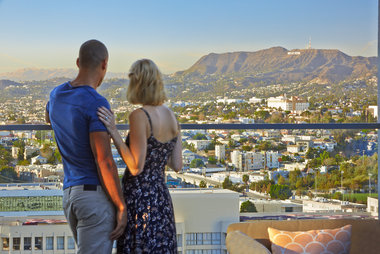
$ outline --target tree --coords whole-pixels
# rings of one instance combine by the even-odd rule
[[[207,140],[207,139],[206,135],[201,133],[198,133],[194,135],[193,138],[195,140]]]
[[[230,177],[228,175],[224,180],[222,184],[222,188],[225,189],[232,189],[233,185],[232,181],[228,178]]]
[[[30,162],[27,160],[19,160],[17,163],[17,165],[20,165],[25,166],[30,165]]]
[[[242,148],[242,150],[247,151],[251,151],[253,147],[249,145],[243,145]]]
[[[283,123],[284,121],[284,119],[282,113],[278,112],[276,112],[272,114],[266,121],[266,122],[273,123]]]
[[[341,192],[335,192],[332,197],[333,199],[342,200],[343,198],[343,196]]]
[[[24,159],[25,143],[25,142],[21,140],[18,140],[13,143],[14,148],[15,147],[18,147],[19,149],[17,156],[18,161],[19,160],[23,160]]]
[[[216,164],[217,163],[217,159],[213,156],[209,156],[208,159],[208,163],[211,164]]]
[[[0,166],[8,165],[12,160],[12,157],[10,152],[6,149],[0,145]]]
[[[248,185],[249,179],[249,175],[245,174],[242,176],[242,181],[247,185]]]
[[[205,181],[203,180],[201,180],[199,186],[201,188],[207,188],[207,185]]]
[[[272,199],[279,199],[284,200],[289,198],[292,194],[291,190],[288,185],[284,185],[274,184],[276,185],[271,185],[269,193]]]
[[[268,111],[261,110],[259,111],[255,111],[254,115],[256,119],[260,119],[264,120],[268,118],[270,115]]]
[[[60,153],[58,149],[56,149],[54,153],[54,157],[58,160],[59,163],[62,163],[62,158]]]
[[[286,182],[285,178],[281,175],[279,175],[278,180],[278,184],[280,185],[284,185]]]
[[[257,210],[255,206],[251,201],[248,200],[242,203],[240,208],[240,212],[257,212]]]
[[[197,168],[202,167],[204,166],[204,162],[200,159],[193,159],[190,164],[190,168]]]

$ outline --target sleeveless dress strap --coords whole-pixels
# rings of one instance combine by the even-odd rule
[[[149,114],[144,108],[140,108],[146,115],[148,119],[150,125],[151,131],[151,136],[153,136],[153,131],[151,119]]]

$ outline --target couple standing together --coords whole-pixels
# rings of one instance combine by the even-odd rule
[[[177,171],[182,168],[182,144],[179,125],[172,111],[163,105],[166,98],[161,75],[156,65],[150,60],[145,59],[135,62],[130,69],[127,99],[130,103],[143,105],[129,115],[130,131],[124,143],[115,125],[114,116],[106,99],[95,91],[102,83],[107,70],[108,52],[104,44],[96,40],[89,40],[81,46],[77,63],[79,72],[76,78],[57,87],[51,92],[49,101],[46,107],[46,120],[51,124],[64,165],[63,208],[78,248],[78,253],[98,254],[107,254],[112,252],[113,240],[117,240],[117,253],[177,253],[176,233],[173,208],[170,195],[164,180],[165,165]],[[127,167],[123,177],[121,186],[115,163],[111,153],[110,136]]]

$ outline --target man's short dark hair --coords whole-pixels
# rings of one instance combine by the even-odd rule
[[[79,53],[79,65],[81,68],[94,69],[99,66],[102,62],[103,61],[108,58],[108,52],[106,46],[101,42],[97,40],[89,40],[87,41],[81,45]]]

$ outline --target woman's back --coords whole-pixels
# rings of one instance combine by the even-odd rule
[[[152,134],[155,139],[160,142],[165,143],[170,141],[178,135],[179,130],[177,122],[173,113],[170,109],[165,106],[161,105],[162,106],[144,106],[143,108],[148,114],[151,120],[152,126],[150,126],[149,122],[148,118],[146,122],[147,129],[146,127],[147,137],[148,137]]]

